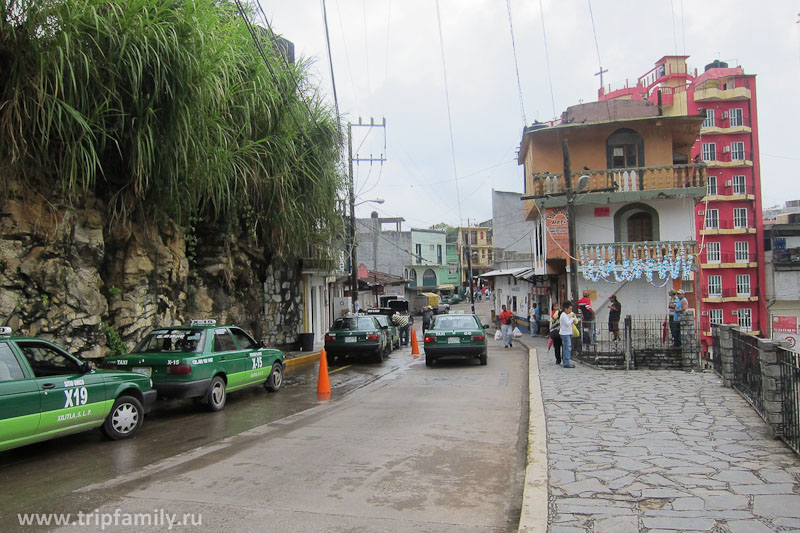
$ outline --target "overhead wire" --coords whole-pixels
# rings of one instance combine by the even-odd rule
[[[591,4],[591,0],[587,0],[592,27],[599,68],[599,72],[601,80],[602,81],[602,76],[603,70],[596,30],[595,22],[594,18]],[[612,120],[608,99],[604,99],[607,108],[608,120]],[[602,82],[600,87],[602,88]]]
[[[456,189],[456,195],[459,217],[459,225],[463,218],[461,211],[461,204],[458,180],[458,172],[455,151],[453,130],[449,94],[448,81],[443,40],[443,36],[440,13],[439,0],[435,1],[440,47],[442,66],[444,77],[445,96],[447,107],[448,122],[450,137],[450,145],[452,158]]]
[[[337,0],[336,5],[339,25],[342,36],[342,41],[345,54],[345,58],[354,98],[358,102],[360,99],[355,81],[353,76],[346,36],[347,34],[344,29],[342,16],[339,2]]]
[[[522,123],[523,129],[527,126],[527,122],[524,105],[523,93],[521,85],[515,39],[510,1],[511,0],[506,0],[510,33],[512,46],[516,77],[520,102],[521,113],[522,115]]]
[[[326,0],[322,0],[321,3],[323,11],[323,19],[325,34],[325,40],[331,78],[331,82],[335,108],[337,121],[337,129],[340,140],[340,145],[343,146],[341,139],[343,134],[336,86],[334,72],[330,42],[329,26],[327,16]]]
[[[553,115],[552,116],[554,120],[556,117],[556,107],[554,101],[554,94],[551,71],[549,59],[549,54],[548,47],[542,2],[542,0],[539,0],[540,15],[542,26],[542,33],[544,41],[545,56],[546,62],[548,79],[550,92]]]

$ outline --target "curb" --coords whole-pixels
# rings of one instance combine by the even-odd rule
[[[520,518],[518,532],[536,532],[547,533],[549,517],[548,467],[546,418],[543,404],[539,371],[537,350],[520,341],[528,350],[529,356],[529,415],[528,444],[524,484]]]
[[[306,363],[310,363],[316,361],[320,358],[321,351],[316,351],[310,353],[306,355],[291,357],[286,357],[285,362],[285,366],[288,367],[294,366]]]

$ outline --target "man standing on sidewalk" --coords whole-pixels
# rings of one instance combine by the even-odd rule
[[[582,319],[583,341],[584,344],[589,344],[594,342],[595,338],[594,322],[595,316],[588,290],[584,290],[582,298],[578,300],[578,305],[579,315]]]
[[[504,348],[513,347],[512,339],[511,335],[512,331],[512,326],[513,314],[507,309],[506,305],[502,305],[502,310],[498,317],[500,323],[504,345]]]

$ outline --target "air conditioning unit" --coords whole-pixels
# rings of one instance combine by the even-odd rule
[[[704,216],[705,214],[705,210],[699,210],[698,213],[699,216]]]
[[[728,111],[724,111],[722,114],[722,119],[727,119],[729,117],[729,113]]]
[[[701,311],[701,316],[708,316],[708,311],[703,311],[702,313]]]
[[[729,153],[731,150],[730,146],[727,146],[723,147],[723,153]]]
[[[732,310],[731,313],[731,315],[738,316],[739,314],[739,310]]]
[[[732,185],[732,181],[730,180],[726,180],[725,182],[725,186],[727,187],[731,187]]]

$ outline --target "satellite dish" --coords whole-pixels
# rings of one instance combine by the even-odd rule
[[[588,175],[582,175],[578,180],[576,190],[576,192],[580,192],[588,186],[590,180],[590,176]]]

